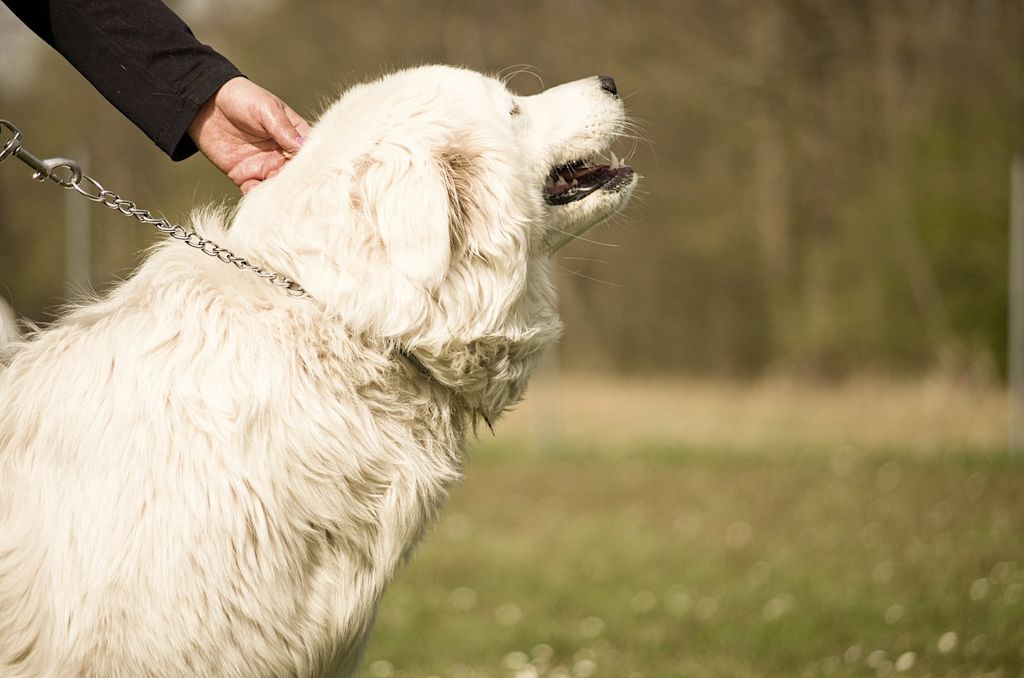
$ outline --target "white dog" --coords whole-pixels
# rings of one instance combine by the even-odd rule
[[[459,477],[465,434],[478,418],[490,423],[521,396],[537,356],[561,331],[549,279],[550,257],[560,246],[625,203],[637,180],[631,168],[601,157],[624,128],[624,112],[611,77],[584,79],[528,97],[513,96],[498,80],[450,67],[423,67],[351,89],[323,115],[303,149],[282,172],[247,195],[230,221],[209,213],[196,218],[197,228],[220,245],[300,282],[309,295],[295,298],[261,279],[180,244],[161,245],[135,275],[104,299],[80,308],[18,348],[0,374],[0,674],[7,677],[346,676],[353,673],[383,590]]]

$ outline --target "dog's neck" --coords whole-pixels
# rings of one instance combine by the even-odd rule
[[[523,396],[527,379],[542,349],[556,340],[562,328],[554,310],[554,293],[549,284],[546,260],[532,262],[492,257],[486,265],[476,264],[466,290],[456,287],[432,290],[396,272],[386,253],[355,224],[344,221],[352,211],[344,174],[335,177],[331,193],[301,185],[294,178],[302,175],[300,164],[315,159],[301,154],[282,173],[252,191],[241,203],[232,231],[247,253],[302,284],[314,301],[310,302],[322,318],[336,318],[352,337],[369,337],[393,350],[394,359],[407,362],[420,378],[448,391],[454,400],[489,424]],[[336,216],[337,223],[310,223],[308,212]]]

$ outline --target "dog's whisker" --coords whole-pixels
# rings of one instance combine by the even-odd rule
[[[583,273],[579,270],[571,269],[562,266],[558,266],[559,270],[569,275],[580,278],[607,286],[617,288],[622,287],[622,283],[616,283],[593,277]]]
[[[537,68],[530,64],[516,64],[505,67],[499,70],[496,77],[504,84],[517,75],[526,72],[534,72]]]
[[[539,74],[536,67],[528,64],[519,65],[508,67],[499,72],[499,78],[503,84],[508,85],[509,82],[516,77],[523,74],[529,75],[536,79],[543,91],[545,87],[543,79]],[[505,75],[505,71],[511,71]]]
[[[617,248],[621,245],[614,243],[607,243],[589,239],[581,235],[572,233],[561,229],[553,229],[554,232],[559,233],[571,239],[580,241],[595,245],[612,248]]]
[[[576,261],[588,263],[592,263],[604,265],[611,265],[611,262],[603,260],[591,258],[583,257],[576,257],[561,255],[559,259],[566,261]]]
[[[650,136],[644,128],[638,125],[632,125],[627,123],[623,125],[623,129],[615,135],[618,138],[628,138],[628,139],[641,141],[645,143],[652,143],[652,140]]]
[[[624,132],[617,135],[618,139],[628,139],[630,143],[630,150],[622,160],[629,161],[634,157],[641,145],[647,148],[651,155],[657,158],[657,149],[652,139],[646,136],[645,131],[638,128],[637,131],[633,131],[628,133]]]

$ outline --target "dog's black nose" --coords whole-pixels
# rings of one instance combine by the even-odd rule
[[[613,78],[607,75],[598,76],[602,89],[611,95],[617,97],[618,95],[616,84]]]

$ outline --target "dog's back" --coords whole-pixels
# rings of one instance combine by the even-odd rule
[[[267,305],[260,294],[231,296],[218,283],[238,273],[187,248],[164,248],[108,300],[79,310],[20,349],[0,381],[0,676],[90,675],[233,676],[315,675],[330,668],[324,661],[354,662],[382,587],[457,474],[457,432],[426,425],[437,405],[429,395],[404,392],[402,370],[294,303]]]

